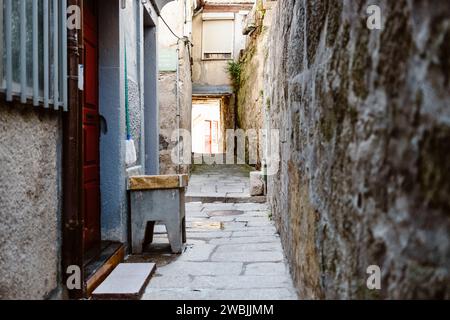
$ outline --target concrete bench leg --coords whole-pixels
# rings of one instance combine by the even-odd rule
[[[135,224],[132,234],[132,251],[134,254],[138,254],[142,253],[143,249],[146,231],[147,223],[144,223],[140,224]]]
[[[175,253],[180,253],[182,252],[183,242],[182,229],[182,225],[181,221],[166,221],[166,223],[165,223],[171,248],[172,252]]]
[[[145,246],[152,243],[153,241],[154,233],[155,221],[150,221],[146,223],[148,224],[147,225],[145,235],[145,239],[143,245]]]
[[[186,219],[187,218],[183,217],[182,224],[182,242],[185,243],[187,242],[186,233]]]

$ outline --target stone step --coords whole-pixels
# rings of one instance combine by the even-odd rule
[[[140,300],[149,281],[156,269],[156,265],[153,263],[121,263],[110,274],[92,293],[92,299],[101,300]]]
[[[266,203],[267,199],[266,200],[266,196],[260,196],[238,197],[232,197],[224,196],[226,197],[216,196],[211,196],[191,195],[186,195],[185,200],[187,202],[193,202],[212,203],[216,202],[231,203]]]

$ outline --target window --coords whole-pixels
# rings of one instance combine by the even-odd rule
[[[233,59],[234,39],[234,14],[209,14],[204,13],[203,18],[202,45],[203,59]]]
[[[50,104],[54,109],[62,108],[67,111],[67,63],[66,14],[67,0],[0,0],[0,91],[6,94],[6,101],[12,101],[14,97],[19,97],[22,104],[31,102],[36,106],[42,105],[48,108]]]

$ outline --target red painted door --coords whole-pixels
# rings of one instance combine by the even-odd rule
[[[86,251],[100,244],[100,177],[99,170],[100,166],[99,155],[99,137],[100,131],[98,95],[98,36],[96,0],[84,0],[84,88],[83,123],[83,146],[84,150],[83,169],[84,177],[83,181],[84,195],[84,242]]]

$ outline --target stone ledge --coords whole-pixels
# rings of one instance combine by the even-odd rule
[[[193,202],[212,203],[216,202],[231,203],[266,203],[267,199],[266,200],[266,196],[256,196],[240,197],[216,196],[212,196],[192,195],[186,195],[186,202]]]
[[[171,189],[184,188],[188,186],[188,175],[166,175],[144,176],[133,176],[128,179],[128,190],[134,191],[143,190]]]

